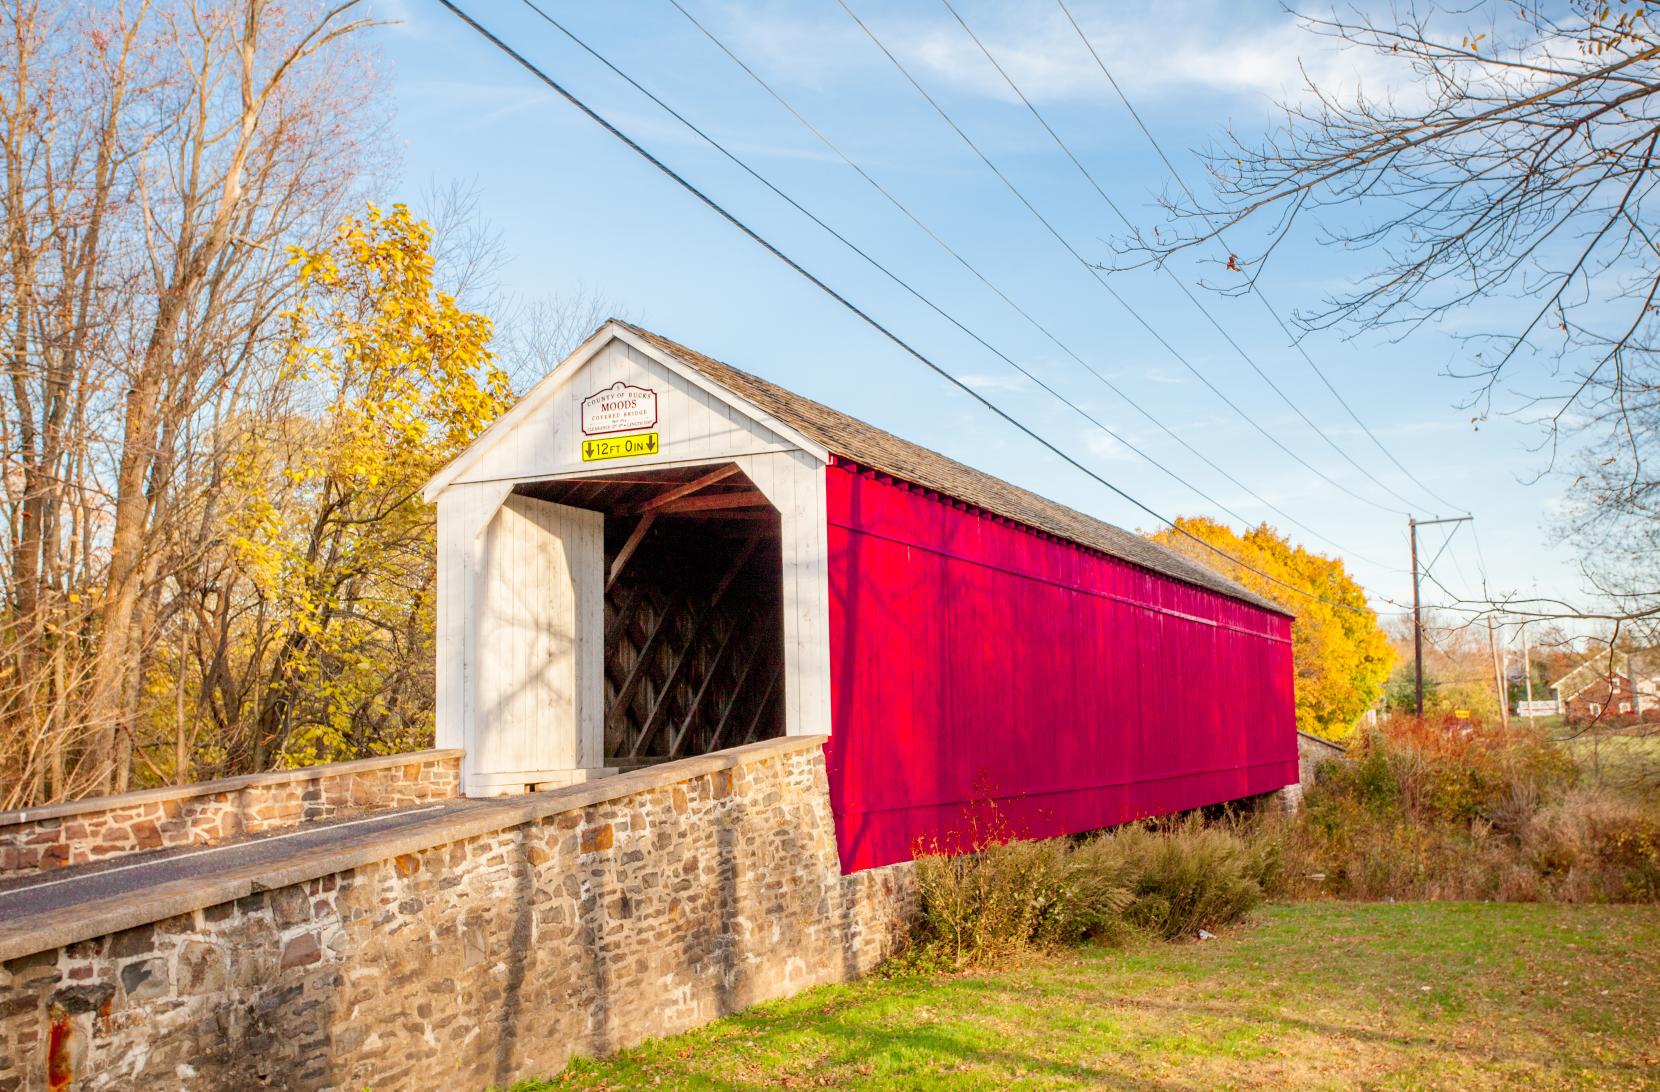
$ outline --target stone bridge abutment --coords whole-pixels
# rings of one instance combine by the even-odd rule
[[[373,820],[319,846],[254,861],[257,839],[206,872],[79,904],[72,912],[8,914],[0,904],[0,1090],[72,1088],[479,1088],[558,1071],[574,1055],[607,1052],[690,1028],[754,1003],[867,972],[903,943],[915,905],[909,864],[841,875],[825,777],[822,737],[786,737],[528,796],[450,803],[380,827]]]

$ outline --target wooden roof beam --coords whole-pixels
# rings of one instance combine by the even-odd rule
[[[641,505],[637,511],[647,513],[664,507],[729,477],[739,471],[737,464],[728,464],[713,471],[685,483],[671,487]]]
[[[613,562],[605,584],[605,591],[610,591],[617,581],[628,561],[639,546],[656,518],[656,513],[648,512],[640,519],[619,551]]]
[[[760,491],[743,491],[685,497],[656,506],[652,511],[662,515],[723,509],[752,508],[770,505],[770,501]]]
[[[779,514],[774,510],[762,510],[754,508],[740,508],[738,509],[720,509],[699,511],[665,512],[658,513],[666,516],[670,515],[685,519],[720,521],[769,521],[779,519]]]

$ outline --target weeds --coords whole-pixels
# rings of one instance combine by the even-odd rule
[[[1261,902],[1277,873],[1278,851],[1272,843],[1243,830],[1206,825],[1196,816],[1181,820],[1130,826],[1084,838],[1039,841],[985,840],[978,852],[955,856],[924,854],[917,861],[921,916],[913,963],[959,967],[993,965],[1025,953],[1088,940],[1118,943],[1134,932],[1172,940],[1235,923]]]
[[[1476,724],[1443,725],[1398,719],[1362,736],[1348,758],[1324,765],[1305,798],[1303,815],[1275,826],[1287,862],[1285,892],[1294,895],[1326,895],[1355,899],[1487,899],[1509,901],[1649,901],[1660,898],[1660,808],[1651,794],[1629,794],[1588,780],[1567,749],[1522,726],[1509,730]]]
[[[1239,921],[1267,897],[1332,897],[1360,900],[1466,900],[1596,902],[1660,901],[1660,803],[1653,792],[1619,789],[1587,777],[1568,749],[1531,730],[1397,720],[1362,736],[1346,757],[1323,765],[1297,816],[1226,817],[1207,824],[1199,814],[1132,825],[1082,838],[1027,842],[996,828],[968,839],[981,850],[958,857],[929,852],[918,857],[921,920],[911,965],[958,968],[996,964],[1022,954],[1086,940],[1118,942],[1134,935],[1180,940]]]
[[[1132,925],[1165,940],[1188,937],[1238,921],[1256,907],[1277,882],[1279,850],[1275,841],[1244,830],[1205,825],[1199,817],[1191,816],[1155,827],[1131,826],[1092,839],[1092,844],[1134,878],[1134,895],[1122,915]]]

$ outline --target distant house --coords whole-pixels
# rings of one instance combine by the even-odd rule
[[[1660,657],[1650,650],[1631,654],[1599,652],[1589,657],[1552,684],[1558,708],[1569,722],[1582,723],[1599,720],[1660,719]]]

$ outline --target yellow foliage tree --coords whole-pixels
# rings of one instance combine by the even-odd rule
[[[429,667],[434,595],[431,512],[417,494],[426,479],[478,435],[510,403],[510,383],[490,352],[491,322],[434,288],[430,227],[399,205],[345,221],[327,250],[290,252],[300,276],[301,298],[286,315],[286,363],[302,404],[278,420],[251,424],[244,450],[228,469],[236,498],[232,545],[243,578],[256,588],[258,628],[248,638],[262,678],[245,713],[256,726],[252,766],[319,762],[421,745],[431,722]]]
[[[1316,554],[1294,545],[1265,523],[1240,536],[1223,524],[1207,518],[1180,517],[1175,522],[1187,535],[1171,529],[1150,536],[1156,541],[1218,571],[1260,595],[1279,604],[1295,615],[1292,631],[1296,689],[1296,720],[1301,731],[1339,741],[1351,734],[1358,718],[1378,700],[1393,665],[1394,651],[1374,612],[1367,606],[1364,591],[1347,572],[1341,561]],[[1311,592],[1329,602],[1297,594],[1252,569]],[[1192,539],[1189,534],[1251,567],[1235,564]]]

